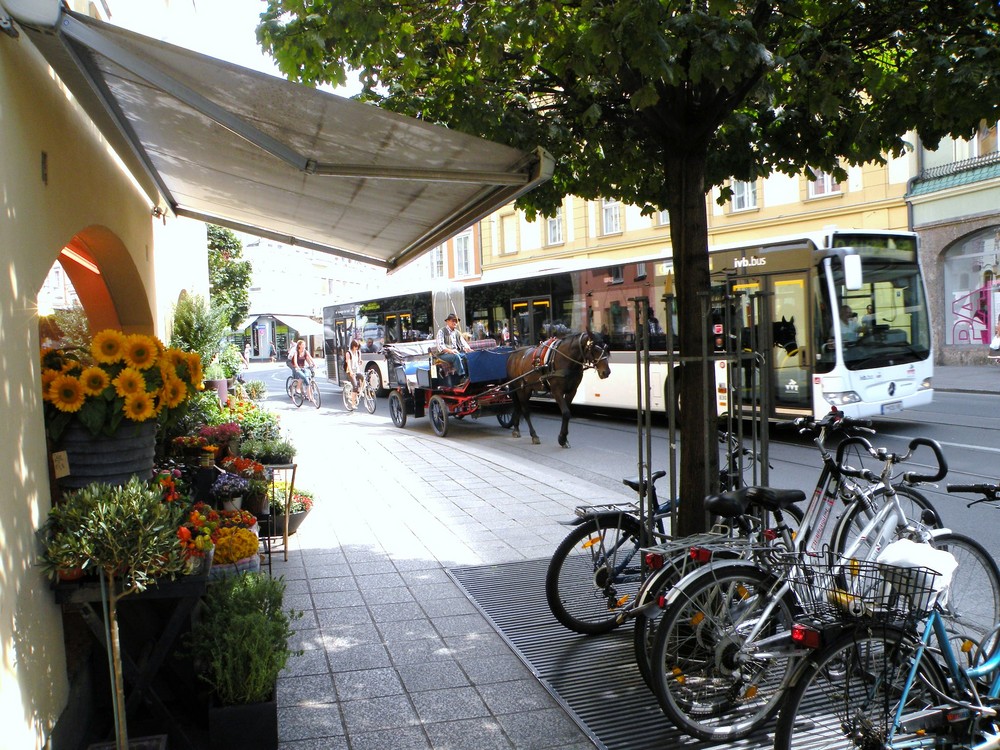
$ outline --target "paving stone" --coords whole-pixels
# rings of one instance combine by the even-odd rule
[[[358,671],[342,672],[334,675],[334,681],[338,697],[341,701],[348,701],[396,695],[404,694],[403,685],[395,668],[379,668]]]

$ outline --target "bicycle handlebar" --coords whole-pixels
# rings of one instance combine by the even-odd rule
[[[903,481],[907,483],[928,482],[936,482],[944,478],[948,471],[948,465],[940,445],[934,440],[928,438],[919,437],[912,439],[908,447],[908,451],[904,459],[909,458],[912,454],[914,450],[922,445],[929,447],[933,452],[938,463],[938,470],[936,474],[930,476],[917,474],[916,472],[908,472],[903,474]]]
[[[905,483],[937,482],[948,473],[948,464],[939,444],[931,439],[918,437],[911,440],[905,453],[901,455],[874,448],[867,439],[859,436],[851,436],[842,441],[837,450],[836,462],[839,470],[843,475],[873,481],[879,478],[869,469],[855,469],[846,465],[844,461],[846,449],[857,444],[872,458],[891,464],[902,463],[910,459],[915,450],[921,446],[928,446],[934,454],[937,462],[937,472],[931,475],[925,475],[914,472],[905,472],[902,478]]]
[[[778,426],[788,426],[798,428],[801,434],[812,434],[824,429],[861,432],[875,435],[871,420],[867,419],[856,419],[848,417],[841,411],[832,406],[830,411],[817,421],[811,417],[801,417],[790,421],[778,422]]]

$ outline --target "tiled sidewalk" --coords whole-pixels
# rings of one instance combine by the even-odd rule
[[[279,403],[283,424],[299,449],[297,485],[315,491],[318,504],[291,542],[288,563],[276,551],[273,570],[288,581],[287,604],[306,613],[296,624],[298,644],[305,656],[292,659],[279,684],[279,732],[282,750],[309,748],[364,750],[426,748],[459,750],[499,748],[581,750],[595,746],[538,682],[445,573],[447,567],[546,557],[568,530],[559,524],[577,504],[608,501],[609,491],[567,475],[510,460],[510,456],[472,456],[464,450],[443,450],[441,440],[395,429],[383,416],[284,410]]]

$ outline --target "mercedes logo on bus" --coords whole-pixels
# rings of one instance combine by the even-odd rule
[[[891,382],[888,387],[888,394],[891,398],[894,394],[896,389],[895,387],[895,383]]]

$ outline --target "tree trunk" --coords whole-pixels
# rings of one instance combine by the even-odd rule
[[[680,425],[681,461],[677,534],[682,536],[706,531],[709,522],[704,509],[704,497],[711,490],[710,478],[718,472],[718,458],[715,439],[714,370],[704,358],[706,296],[710,291],[706,197],[704,182],[706,154],[674,152],[667,155],[665,170],[669,197],[668,209],[670,221],[678,315],[679,351],[683,364],[680,385],[681,417]]]

